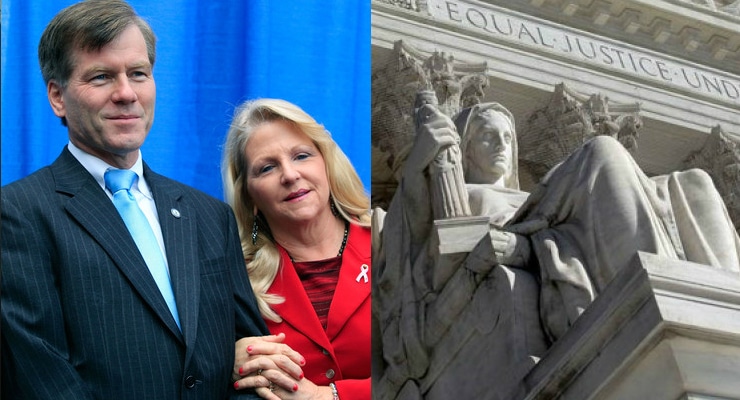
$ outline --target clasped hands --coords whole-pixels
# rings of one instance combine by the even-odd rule
[[[293,399],[311,399],[332,398],[330,388],[319,387],[305,377],[302,368],[306,363],[305,357],[284,344],[285,334],[281,333],[276,335],[243,338],[236,342],[235,364],[232,373],[235,389],[253,388],[260,397],[270,400]]]

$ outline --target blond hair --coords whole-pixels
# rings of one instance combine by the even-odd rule
[[[226,200],[234,211],[238,224],[242,248],[251,284],[256,297],[260,311],[264,318],[277,322],[282,320],[272,309],[270,305],[283,303],[283,297],[266,293],[278,273],[280,262],[280,255],[276,245],[269,234],[269,228],[264,218],[258,218],[255,222],[254,203],[247,190],[246,145],[248,140],[257,128],[263,124],[276,121],[285,121],[291,124],[310,139],[321,153],[325,161],[327,177],[332,201],[337,212],[346,220],[362,226],[370,226],[369,197],[365,191],[362,182],[348,158],[333,140],[329,132],[298,106],[284,100],[276,99],[259,99],[246,102],[237,108],[224,145],[222,161],[222,175]],[[252,227],[256,222],[260,227],[256,242],[252,243]]]

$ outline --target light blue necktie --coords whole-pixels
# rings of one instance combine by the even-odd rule
[[[139,207],[136,200],[130,191],[132,185],[137,175],[132,170],[110,169],[104,175],[105,185],[113,194],[113,203],[123,219],[145,261],[177,324],[180,328],[179,316],[169,277],[169,272],[157,240],[146,217]]]

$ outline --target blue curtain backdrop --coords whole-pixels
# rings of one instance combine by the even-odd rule
[[[352,161],[369,192],[370,185],[370,1],[270,0],[130,0],[130,4],[150,23],[158,38],[157,53],[154,75],[157,86],[157,104],[153,127],[142,151],[145,160],[155,171],[200,189],[218,198],[223,198],[220,171],[221,147],[235,106],[248,99],[260,97],[282,98],[299,105],[327,128]],[[2,0],[2,185],[12,182],[52,162],[67,142],[67,132],[49,106],[36,55],[38,42],[45,26],[58,11],[76,1],[66,0]]]

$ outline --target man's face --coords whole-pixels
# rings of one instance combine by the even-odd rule
[[[130,168],[138,157],[138,151],[147,136],[153,121],[156,89],[145,41],[138,27],[131,25],[115,39],[97,51],[74,50],[72,56],[74,67],[66,88],[61,88],[52,80],[47,86],[48,97],[56,115],[60,117],[66,117],[70,140],[79,148],[119,168]]]

